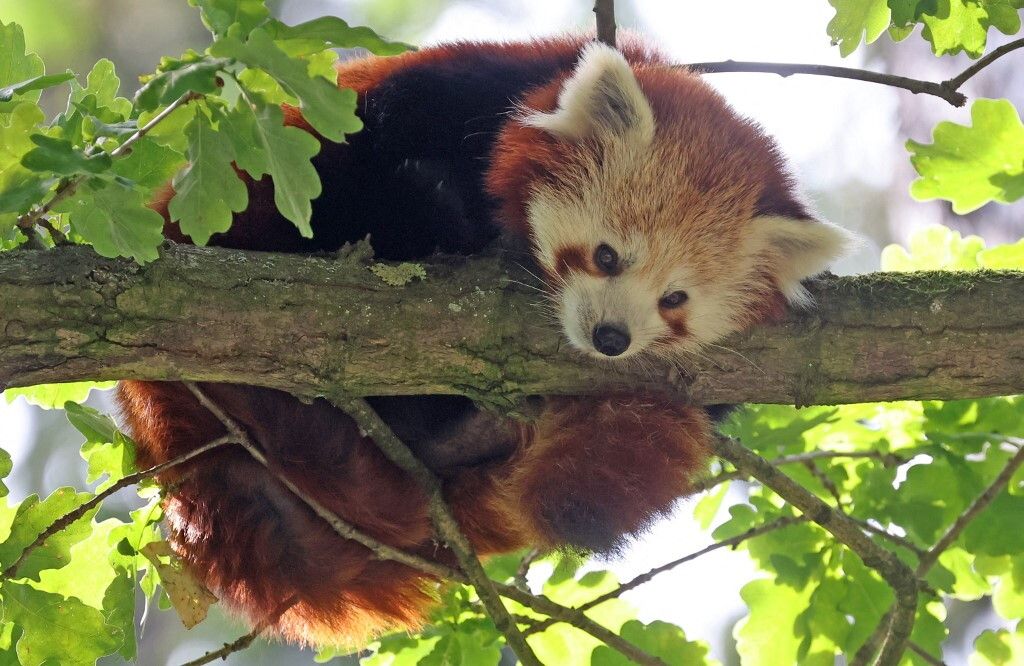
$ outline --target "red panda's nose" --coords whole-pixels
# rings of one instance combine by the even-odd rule
[[[601,353],[608,356],[617,356],[622,354],[629,346],[631,340],[628,331],[615,325],[605,324],[599,324],[594,328],[592,337],[595,348]]]

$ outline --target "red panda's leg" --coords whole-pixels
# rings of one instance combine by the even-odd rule
[[[571,545],[604,552],[616,549],[624,535],[634,534],[671,509],[676,499],[689,493],[709,460],[711,426],[705,411],[651,396],[620,396],[603,398],[551,398],[538,422],[523,428],[519,451],[506,463],[484,470],[468,471],[449,492],[461,512],[460,519],[480,541],[487,543],[487,522],[504,521],[493,528],[503,535],[516,535],[517,543],[492,542],[496,551],[527,545],[548,546]]]

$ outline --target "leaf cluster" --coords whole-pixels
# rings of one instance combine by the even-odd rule
[[[312,201],[320,194],[320,179],[311,162],[320,149],[319,139],[302,129],[285,125],[280,104],[295,105],[319,136],[335,142],[362,128],[355,110],[356,93],[337,87],[333,66],[339,49],[360,48],[387,55],[405,51],[406,45],[386,41],[367,28],[350,26],[339,18],[326,17],[291,26],[272,18],[261,0],[192,0],[212,34],[212,44],[203,52],[190,51],[177,58],[164,58],[131,100],[118,96],[120,81],[110,60],[99,60],[82,86],[71,72],[46,76],[40,57],[26,52],[23,32],[18,24],[0,25],[0,238],[7,249],[32,239],[35,244],[87,243],[103,256],[153,261],[164,238],[164,218],[147,204],[156,199],[166,200],[170,219],[197,244],[205,244],[215,234],[229,230],[234,214],[248,207],[248,193],[239,173],[256,180],[269,175],[274,184],[275,204],[306,238],[311,236]],[[38,104],[40,90],[66,84],[69,89],[66,110],[47,122]],[[38,222],[48,232],[35,237]]]

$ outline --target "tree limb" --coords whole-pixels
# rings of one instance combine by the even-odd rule
[[[153,477],[170,468],[183,464],[196,457],[221,446],[237,443],[233,436],[223,436],[168,461],[123,477],[109,487],[95,495],[85,502],[56,520],[40,533],[19,555],[13,562],[0,573],[1,579],[10,579],[15,577],[18,569],[27,557],[53,535],[65,529],[102,503],[106,499],[120,490],[136,484],[145,479]]]
[[[597,39],[601,42],[612,47],[616,47],[616,24],[614,0],[595,0],[593,11],[596,19],[596,25]]]
[[[695,403],[775,402],[804,405],[907,399],[948,399],[1024,392],[1024,272],[882,273],[851,277],[826,277],[808,285],[818,302],[815,308],[708,348],[681,373],[624,369],[587,360],[564,344],[561,334],[538,309],[539,294],[518,284],[499,258],[441,259],[425,265],[428,278],[402,287],[389,286],[357,261],[169,245],[159,260],[145,266],[98,257],[89,247],[63,247],[47,251],[21,250],[0,254],[0,388],[53,382],[123,378],[231,382],[267,386],[306,396],[330,394],[342,386],[348,395],[460,394],[505,407],[530,394],[588,394],[617,391],[673,391]]]
[[[702,74],[740,72],[776,74],[785,77],[796,74],[815,75],[863,81],[904,89],[916,94],[926,94],[940,98],[956,107],[963,107],[968,98],[959,90],[965,83],[983,69],[1010,52],[1024,47],[1024,39],[1019,39],[998,47],[955,76],[940,82],[915,79],[903,76],[840,66],[797,63],[782,63],[747,61],[732,61],[690,63],[683,66]]]
[[[749,539],[805,521],[806,517],[785,517],[753,528],[733,537],[721,540],[704,548],[659,566],[635,577],[613,589],[572,609],[581,613],[612,599],[617,598],[626,592],[652,580],[658,575],[711,552],[724,548],[734,548]],[[541,632],[561,621],[557,615],[550,615],[549,619],[535,622],[523,632],[527,635]]]
[[[885,639],[876,662],[879,666],[889,666],[898,663],[906,648],[916,616],[918,585],[915,573],[894,554],[881,547],[864,534],[859,526],[840,511],[829,506],[759,456],[731,438],[718,437],[715,446],[716,454],[732,463],[737,469],[759,481],[806,515],[858,555],[865,565],[875,570],[892,587],[896,600],[887,618]]]

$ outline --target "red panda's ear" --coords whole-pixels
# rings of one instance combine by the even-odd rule
[[[647,144],[654,135],[654,117],[650,104],[640,87],[630,65],[619,51],[601,43],[591,43],[583,49],[573,74],[565,81],[559,95],[557,109],[549,113],[534,113],[523,119],[526,124],[542,129],[559,138],[576,141],[592,137],[602,138],[619,137]]]
[[[824,271],[832,261],[840,257],[857,244],[857,237],[849,231],[830,223],[811,218],[795,218],[769,215],[756,217],[750,222],[750,240],[752,253],[766,263],[780,290],[790,303],[799,306],[808,306],[812,300],[800,281]]]

